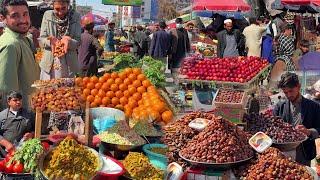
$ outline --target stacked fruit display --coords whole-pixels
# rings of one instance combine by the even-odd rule
[[[80,109],[82,104],[83,104],[81,96],[81,90],[80,88],[68,87],[61,87],[57,88],[49,88],[41,89],[32,95],[31,105],[34,110],[41,111],[46,111],[61,112],[69,110],[78,110]]]
[[[257,57],[245,57],[223,58],[205,58],[199,61],[199,57],[193,56],[195,57],[189,57],[185,59],[181,69],[181,74],[186,75],[188,79],[200,80],[217,81],[221,81],[238,82],[242,83],[250,81],[254,77],[264,68],[268,65],[268,61],[261,59]]]
[[[110,107],[119,109],[124,111],[127,117],[132,117],[133,119],[144,120],[154,120],[166,123],[172,120],[173,116],[172,111],[167,106],[163,98],[159,94],[157,90],[146,77],[139,68],[127,68],[120,72],[107,73],[99,78],[95,76],[91,77],[77,78],[75,83],[79,86],[83,87],[83,91],[82,95],[84,99],[90,103],[90,107]]]

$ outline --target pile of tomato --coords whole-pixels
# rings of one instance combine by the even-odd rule
[[[24,168],[24,164],[20,162],[15,162],[15,161],[11,163],[8,162],[13,158],[15,152],[13,149],[12,152],[11,150],[1,162],[0,160],[0,172],[4,172],[8,174],[13,173],[23,173]]]
[[[76,84],[83,88],[82,98],[90,103],[90,107],[107,107],[116,108],[124,111],[127,117],[131,117],[137,120],[150,120],[150,119],[167,123],[173,119],[173,113],[168,107],[165,101],[158,92],[158,90],[150,82],[139,68],[127,68],[120,72],[106,73],[102,76],[98,78],[96,76],[80,78],[81,77],[76,78]]]

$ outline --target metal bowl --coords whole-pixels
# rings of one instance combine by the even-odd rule
[[[108,143],[101,141],[101,144],[105,149],[113,151],[128,151],[132,150],[137,149],[143,146],[146,143],[139,145],[124,145],[114,144]]]
[[[42,155],[39,159],[39,168],[41,173],[45,179],[49,180],[49,179],[46,173],[45,172],[44,165],[45,167],[44,163],[45,165],[45,160],[49,158],[48,155],[56,148],[53,148],[51,149]],[[89,147],[84,147],[86,148],[90,151],[97,157],[98,161],[98,165],[96,169],[96,172],[100,171],[103,167],[103,160],[97,151]],[[89,178],[91,179],[95,178],[93,177]]]
[[[273,141],[272,147],[278,148],[281,151],[285,152],[295,150],[300,144],[308,139],[308,137],[304,137],[306,138],[300,141],[292,142],[281,143],[277,143]]]
[[[237,167],[245,163],[251,159],[253,158],[253,156],[249,158],[242,160],[234,162],[222,163],[215,163],[199,162],[191,160],[186,158],[181,155],[181,152],[179,152],[179,156],[184,160],[191,164],[191,165],[199,167],[208,167],[212,168],[216,170],[227,170],[231,169],[235,167]]]

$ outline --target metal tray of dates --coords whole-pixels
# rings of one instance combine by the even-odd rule
[[[303,140],[299,141],[291,142],[278,143],[274,141],[273,140],[272,147],[278,148],[281,151],[288,151],[295,150],[300,144],[308,139],[307,135]]]
[[[179,151],[179,156],[184,160],[191,164],[191,165],[199,167],[208,167],[212,168],[216,170],[228,170],[241,165],[245,163],[254,157],[253,155],[252,157],[242,160],[233,162],[223,163],[217,163],[199,162],[191,160],[188,159],[182,156],[180,152]]]

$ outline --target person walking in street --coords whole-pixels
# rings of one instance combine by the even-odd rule
[[[176,28],[171,30],[170,32],[171,38],[171,48],[170,53],[171,51],[170,66],[173,70],[174,69],[180,68],[181,63],[183,59],[183,57],[184,59],[189,51],[190,53],[190,44],[188,34],[186,30],[183,26],[183,22],[182,18],[177,18],[175,22],[176,22]]]
[[[0,145],[4,147],[8,153],[9,152],[14,149],[14,144],[16,144],[23,138],[25,141],[29,139],[34,137],[35,121],[35,117],[33,113],[22,107],[22,102],[23,102],[21,93],[15,91],[11,91],[6,98],[7,102],[7,108],[0,112],[0,125],[1,123],[0,132]]]
[[[233,29],[233,24],[231,19],[226,19],[224,22],[224,26],[225,30],[220,31],[217,35],[218,44],[217,49],[217,55],[219,58],[230,57],[245,56],[244,52],[245,40],[243,36],[239,30],[235,29]]]
[[[77,50],[79,46],[80,42],[81,35],[80,14],[73,10],[70,5],[70,0],[53,0],[53,10],[49,10],[45,12],[42,21],[40,35],[40,45],[44,50],[44,56],[40,62],[41,72],[40,79],[44,80],[60,78],[69,78],[73,77],[80,72],[80,68],[77,57]],[[53,51],[57,45],[58,40],[64,45],[63,53],[61,53],[58,58],[53,56]]]
[[[167,56],[170,48],[170,35],[165,31],[166,27],[166,23],[164,21],[160,21],[159,24],[160,30],[154,33],[151,43],[149,54],[154,58],[163,60],[164,63]]]
[[[249,97],[248,106],[248,112],[249,114],[253,113],[258,114],[260,111],[260,104],[258,99],[256,98],[254,93],[252,93],[250,99]]]
[[[105,50],[109,52],[115,52],[115,46],[116,42],[114,38],[115,36],[115,24],[114,22],[110,22],[108,25],[108,29],[105,34]]]
[[[249,20],[250,26],[244,28],[243,34],[245,37],[245,46],[247,50],[247,56],[251,56],[260,57],[261,55],[262,34],[266,31],[266,27],[262,27],[257,23],[257,19],[254,17],[250,17]]]
[[[27,108],[29,103],[28,96],[32,94],[35,89],[31,87],[34,82],[39,79],[40,71],[38,64],[36,62],[32,49],[32,40],[27,38],[27,34],[31,24],[27,2],[24,0],[3,0],[1,4],[0,11],[0,19],[2,19],[6,25],[6,29],[4,33],[0,38],[0,90],[3,95],[13,90],[19,91],[23,93],[24,101],[23,106]],[[2,106],[6,104],[6,102],[2,102]]]
[[[301,85],[299,81],[298,77],[295,73],[287,72],[281,76],[281,79],[278,84],[278,88],[282,90],[286,96],[286,100],[277,104],[274,110],[273,114],[282,118],[286,122],[292,125],[303,133],[309,138],[301,144],[296,148],[296,156],[295,161],[303,165],[310,166],[311,164],[311,160],[315,158],[316,154],[315,139],[319,137],[320,129],[320,104],[311,100],[305,98],[301,95],[300,91]]]
[[[137,25],[137,31],[134,35],[133,44],[133,50],[135,57],[138,57],[136,58],[140,59],[144,56],[146,52],[145,51],[145,44],[143,43],[146,43],[146,34],[143,30],[143,27],[139,25],[138,27]]]
[[[295,65],[292,59],[293,54],[295,50],[295,43],[294,45],[295,38],[292,32],[292,30],[289,24],[286,24],[282,26],[281,29],[282,30],[278,40],[279,46],[279,54],[276,58],[276,60],[279,60],[284,62],[286,66],[286,71],[295,71],[296,69]]]
[[[98,72],[98,55],[101,56],[103,49],[101,45],[99,44],[98,39],[93,36],[93,31],[94,25],[93,23],[89,23],[84,26],[84,31],[81,36],[81,43],[79,49],[78,59],[81,67],[82,75],[85,76],[92,76],[97,74]]]
[[[267,17],[266,17],[263,23],[267,25],[265,34],[262,38],[261,57],[267,59],[269,63],[274,63],[273,45],[274,41],[274,37],[278,36],[277,35],[277,29],[275,23]]]

